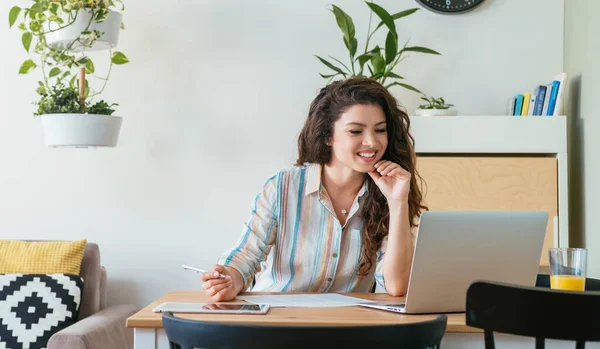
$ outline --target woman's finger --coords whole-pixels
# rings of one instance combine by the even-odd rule
[[[379,171],[382,176],[384,176],[388,174],[391,171],[399,167],[400,166],[394,163],[391,163],[389,164],[380,170]]]
[[[224,289],[229,288],[231,285],[231,283],[229,282],[221,284],[217,285],[216,285],[206,290],[206,294],[210,296],[214,296],[216,294],[220,291]]]
[[[203,289],[207,290],[213,286],[229,282],[229,280],[218,278],[220,279],[215,279],[209,280],[203,283],[202,285]]]
[[[212,297],[214,301],[218,302],[231,300],[235,298],[235,296],[232,292],[232,288],[225,288],[213,295]]]

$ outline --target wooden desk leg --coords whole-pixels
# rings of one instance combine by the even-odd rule
[[[134,349],[156,349],[156,329],[152,328],[134,328]]]

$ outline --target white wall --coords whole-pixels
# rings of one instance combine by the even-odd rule
[[[600,122],[597,115],[597,99],[600,92],[600,71],[598,64],[600,49],[597,38],[600,31],[600,25],[594,15],[600,11],[600,2],[591,0],[580,1],[568,0],[565,4],[565,69],[570,76],[571,81],[568,92],[567,107],[569,117],[570,188],[570,227],[571,245],[588,247],[588,274],[596,278],[600,277],[600,217],[597,213],[600,209],[600,186],[598,180],[600,176],[600,160],[595,150],[600,148],[598,133]]]
[[[44,146],[39,121],[31,117],[37,76],[19,76],[15,73],[26,56],[17,30],[8,31],[6,23],[0,26],[0,162],[0,234],[1,238],[54,239],[75,239],[84,237],[100,244],[102,259],[109,272],[109,303],[132,302],[141,306],[171,289],[198,289],[197,275],[179,269],[181,262],[209,268],[223,250],[233,244],[249,212],[249,205],[265,180],[273,173],[292,164],[295,158],[296,139],[311,100],[324,82],[317,73],[326,71],[312,54],[346,57],[341,35],[325,0],[295,1],[129,0],[125,21],[128,29],[122,33],[119,49],[128,54],[132,64],[116,68],[103,98],[120,103],[117,114],[125,117],[117,149],[50,149]],[[444,16],[423,10],[398,23],[401,40],[411,39],[411,44],[438,49],[444,56],[411,55],[396,71],[410,83],[429,94],[442,95],[464,115],[504,114],[507,98],[547,81],[562,69],[563,0],[488,0],[476,11],[458,16]],[[368,18],[367,6],[360,0],[333,1],[354,17],[362,47]],[[414,0],[377,1],[393,12],[419,6]],[[394,92],[412,113],[420,101],[418,95],[398,89]],[[0,19],[5,20],[12,4],[28,4],[25,0],[0,1]]]

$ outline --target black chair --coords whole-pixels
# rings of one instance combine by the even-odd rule
[[[588,291],[600,291],[600,280],[592,278],[586,278],[585,286],[585,290]],[[550,288],[550,279],[548,274],[538,274],[537,276],[536,283],[536,287],[541,287]]]
[[[364,326],[296,326],[239,324],[207,322],[182,319],[174,316],[171,312],[165,312],[162,317],[163,325],[169,341],[171,349],[188,349],[195,348],[218,349],[239,348],[254,349],[308,348],[312,349],[327,348],[375,348],[414,349],[439,348],[446,328],[447,320],[447,315],[438,315],[436,319],[424,322],[404,324]]]
[[[575,349],[584,349],[586,341],[600,341],[600,292],[590,291],[583,292],[554,290],[535,287],[526,287],[494,282],[477,281],[470,285],[467,291],[466,306],[466,325],[484,330],[485,349],[495,349],[493,332],[498,332],[535,338],[536,349],[544,349],[545,339],[571,340],[576,342]]]

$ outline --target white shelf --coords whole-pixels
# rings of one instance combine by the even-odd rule
[[[411,132],[415,140],[415,149],[417,153],[541,153],[549,154],[567,153],[567,128],[565,116],[455,116],[426,117],[411,116]]]

